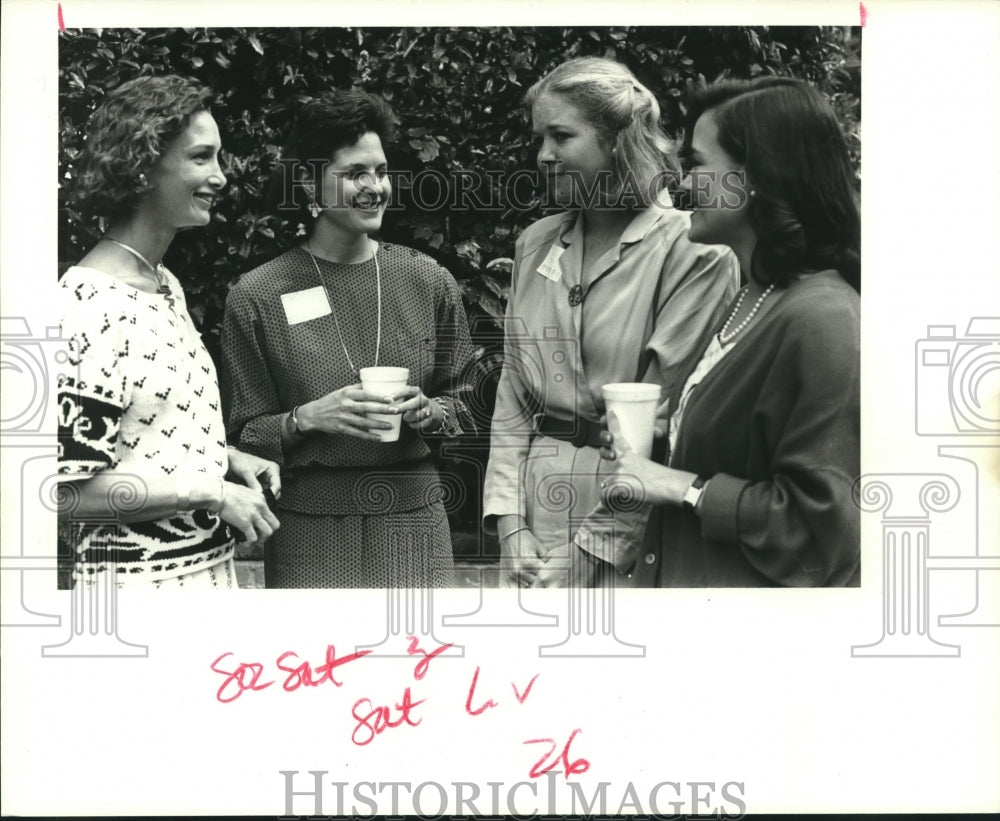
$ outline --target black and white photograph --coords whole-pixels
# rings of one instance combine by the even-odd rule
[[[412,8],[383,1],[337,14],[324,5],[13,3],[3,6],[3,538],[4,812],[15,814],[535,815],[740,816],[764,812],[982,812],[1000,808],[997,684],[1000,451],[1000,304],[988,248],[998,204],[978,196],[972,209],[932,204],[941,179],[927,173],[936,146],[960,144],[983,191],[998,177],[996,91],[986,79],[1000,20],[991,4],[806,2],[764,4],[750,17],[719,4],[505,6]],[[164,794],[160,772],[169,761],[176,785]],[[55,768],[66,789],[45,786]]]
[[[608,585],[669,587],[858,585],[860,573],[859,513],[850,493],[860,466],[860,179],[861,27],[680,27],[347,29],[67,29],[60,37],[60,181],[61,332],[72,352],[57,395],[67,573],[75,583],[152,584],[318,588],[450,587],[470,559],[494,572],[459,576],[520,588]],[[131,482],[127,509],[113,521],[114,505]]]

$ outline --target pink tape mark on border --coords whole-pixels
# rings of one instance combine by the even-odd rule
[[[860,14],[860,24],[863,29],[866,25],[867,17],[867,10],[863,2],[859,2]]]
[[[57,7],[58,23],[60,31],[65,31],[66,27],[64,21],[62,7],[60,2]]]

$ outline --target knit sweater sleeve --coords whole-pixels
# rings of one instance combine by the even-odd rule
[[[60,370],[57,384],[59,415],[59,472],[73,478],[85,478],[101,470],[115,468],[119,461],[120,434],[123,408],[129,403],[131,384],[126,375],[129,353],[128,330],[135,321],[135,307],[131,308],[110,289],[100,289],[78,274],[79,269],[71,269],[60,289],[60,330],[67,342],[65,364]]]
[[[860,350],[857,302],[831,299],[816,299],[800,306],[793,319],[777,335],[773,359],[752,419],[768,463],[769,479],[754,481],[720,472],[711,477],[701,501],[702,534],[705,539],[736,544],[750,565],[779,585],[816,586],[842,583],[857,565],[859,542],[859,512],[851,497],[852,484],[859,472],[860,430]]]

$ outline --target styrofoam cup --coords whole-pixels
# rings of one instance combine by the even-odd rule
[[[409,369],[404,367],[378,366],[360,368],[360,376],[363,389],[366,393],[381,397],[391,397],[406,387],[409,379]],[[390,430],[378,429],[372,431],[384,442],[398,441],[401,428],[401,414],[391,414],[369,413],[367,418],[390,423],[394,426]]]
[[[605,401],[606,410],[609,415],[613,413],[618,422],[621,433],[633,451],[647,458],[651,457],[656,412],[660,404],[661,390],[659,385],[643,383],[610,383],[602,386],[602,391]]]

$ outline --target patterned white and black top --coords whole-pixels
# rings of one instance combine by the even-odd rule
[[[86,480],[98,471],[112,470],[122,478],[113,497],[115,511],[134,510],[142,504],[142,476],[174,476],[180,471],[223,477],[228,464],[216,369],[187,311],[182,288],[170,271],[165,274],[171,295],[144,293],[99,271],[75,265],[66,272],[60,283],[60,329],[68,344],[68,361],[58,376],[59,472],[65,480]],[[77,574],[86,576],[105,571],[113,561],[118,578],[164,579],[204,568],[232,557],[233,541],[228,525],[207,510],[195,510],[148,522],[70,521],[68,537],[74,548]],[[65,494],[73,485],[64,484]]]

